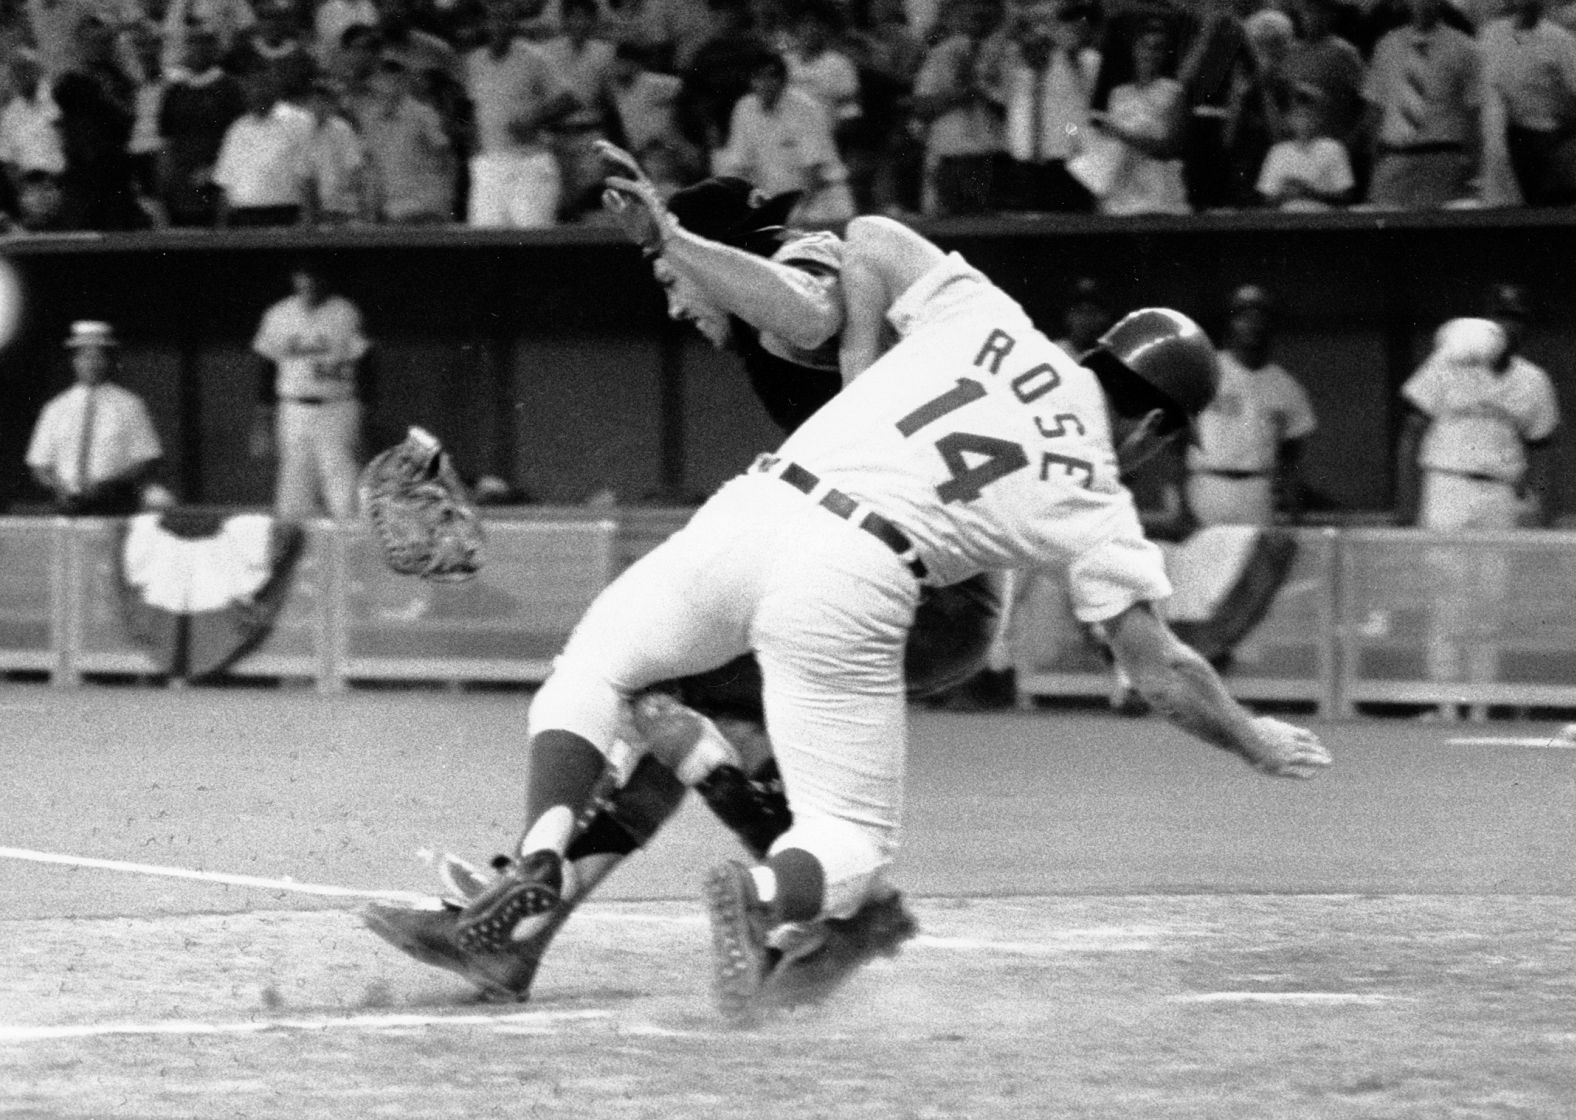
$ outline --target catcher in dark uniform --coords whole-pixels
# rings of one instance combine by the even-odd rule
[[[563,900],[549,913],[520,926],[505,949],[489,950],[464,936],[464,920],[531,910],[532,882],[511,857],[497,857],[492,876],[447,856],[439,870],[456,902],[437,912],[374,904],[363,913],[372,930],[417,960],[461,974],[491,997],[524,1000],[549,942],[578,903],[621,862],[651,838],[693,788],[754,856],[761,857],[792,820],[765,734],[760,669],[748,655],[708,673],[659,685],[632,700],[625,740],[633,747],[623,779],[598,800],[596,810],[576,823],[565,883],[552,885]],[[844,312],[840,280],[844,243],[833,233],[794,231],[782,225],[798,196],[764,197],[741,178],[713,178],[679,192],[664,204],[631,157],[608,144],[603,153],[623,173],[609,179],[604,203],[647,257],[666,293],[670,317],[691,323],[715,345],[737,353],[754,392],[784,433],[791,432],[837,393],[843,385],[839,354]],[[983,575],[947,588],[925,588],[905,658],[909,694],[920,698],[955,686],[980,670],[998,624],[1000,601],[994,583]],[[872,954],[891,954],[917,927],[895,892],[869,904],[846,921],[825,923],[822,942],[799,948],[779,970],[780,997],[786,1004],[818,998]]]

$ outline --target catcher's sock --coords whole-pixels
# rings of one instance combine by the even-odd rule
[[[803,849],[789,848],[770,856],[764,869],[772,876],[770,906],[774,920],[780,922],[797,922],[813,920],[821,913],[825,900],[825,878],[822,866],[817,858]],[[769,902],[761,893],[758,879],[757,892],[763,902]]]

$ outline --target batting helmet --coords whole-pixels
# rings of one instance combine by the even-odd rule
[[[1104,377],[1120,371],[1146,384],[1185,417],[1191,438],[1197,438],[1193,420],[1214,400],[1221,374],[1215,347],[1198,324],[1185,315],[1167,308],[1145,308],[1128,314],[1102,335],[1096,348],[1082,358],[1082,364]]]

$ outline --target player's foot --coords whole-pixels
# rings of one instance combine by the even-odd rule
[[[836,992],[861,966],[878,957],[896,957],[904,943],[917,934],[919,925],[897,891],[888,896],[869,900],[848,919],[824,919],[809,925],[819,933],[818,941],[800,940],[797,945],[783,945],[783,956],[764,984],[761,1002],[775,1006],[789,1007],[822,1002]]]
[[[769,911],[758,901],[749,868],[736,861],[728,861],[713,868],[706,879],[704,890],[713,942],[713,993],[715,1005],[726,1021],[735,1026],[749,1025],[759,1009],[756,999],[775,960],[776,952],[768,945]]]
[[[563,859],[555,852],[542,850],[507,863],[481,894],[471,899],[461,912],[457,924],[457,936],[460,946],[470,952],[499,952],[515,940],[524,940],[518,928],[522,922],[555,909],[562,901],[565,871]]]
[[[453,972],[467,980],[492,999],[518,1001],[526,1000],[541,958],[535,946],[525,943],[511,943],[497,952],[471,951],[460,944],[457,932],[460,909],[447,905],[437,911],[373,903],[362,909],[362,920],[373,933],[419,962]]]
[[[1137,690],[1130,685],[1118,682],[1113,688],[1110,698],[1110,705],[1113,711],[1122,716],[1135,718],[1148,715],[1152,710],[1151,706]]]

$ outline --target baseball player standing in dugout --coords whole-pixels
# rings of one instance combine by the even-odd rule
[[[263,403],[252,433],[253,455],[264,456],[277,445],[275,514],[293,522],[316,515],[320,501],[331,517],[341,520],[355,516],[363,399],[365,394],[369,346],[359,310],[347,298],[329,292],[320,268],[303,262],[291,270],[292,295],[267,308],[251,345],[261,362],[259,386]]]
[[[493,998],[526,999],[542,956],[571,910],[626,858],[649,841],[692,786],[753,856],[761,857],[792,820],[765,731],[760,670],[752,654],[745,654],[709,672],[659,684],[634,700],[620,736],[618,780],[589,817],[580,819],[569,847],[570,885],[548,921],[528,937],[491,950],[459,945],[454,913],[372,904],[363,913],[370,929],[418,961],[457,972]],[[787,230],[781,224],[799,197],[793,193],[766,199],[744,179],[709,178],[664,202],[631,156],[604,142],[599,148],[622,175],[609,180],[608,206],[650,258],[674,319],[691,322],[716,345],[736,353],[763,408],[788,433],[834,396],[842,384],[839,348],[845,310],[840,276],[845,243],[833,233]],[[984,574],[947,587],[924,587],[905,652],[904,674],[909,697],[932,695],[971,677],[982,664],[997,626],[999,597],[994,583]],[[891,954],[917,927],[896,891],[863,907],[841,925],[813,965],[821,989],[834,987],[840,973],[870,956]],[[438,867],[451,896],[472,898],[489,887],[487,875],[449,856]],[[670,223],[670,237],[661,240],[657,215]]]
[[[1103,626],[1115,653],[1153,707],[1199,739],[1233,752],[1267,775],[1306,778],[1329,766],[1330,755],[1312,732],[1242,710],[1208,665],[1173,636],[1151,605],[1170,593],[1158,548],[1146,540],[1118,470],[1186,430],[1214,393],[1219,374],[1212,347],[1194,322],[1174,312],[1152,309],[1131,314],[1081,367],[1039,332],[1018,305],[962,260],[889,219],[861,218],[850,224],[843,270],[847,315],[841,349],[852,381],[772,453],[720,489],[683,529],[625,571],[589,608],[531,707],[528,809],[520,859],[457,918],[460,943],[489,950],[521,937],[552,911],[566,890],[564,857],[580,814],[593,804],[628,698],[654,682],[704,671],[753,649],[762,669],[767,722],[794,820],[759,864],[728,861],[708,873],[705,890],[713,931],[715,997],[724,1016],[741,1022],[772,1001],[770,982],[782,963],[815,946],[826,924],[893,890],[886,877],[899,843],[907,733],[902,654],[922,585],[953,583],[983,570],[1066,565],[1078,619]],[[900,341],[879,359],[888,330]]]

